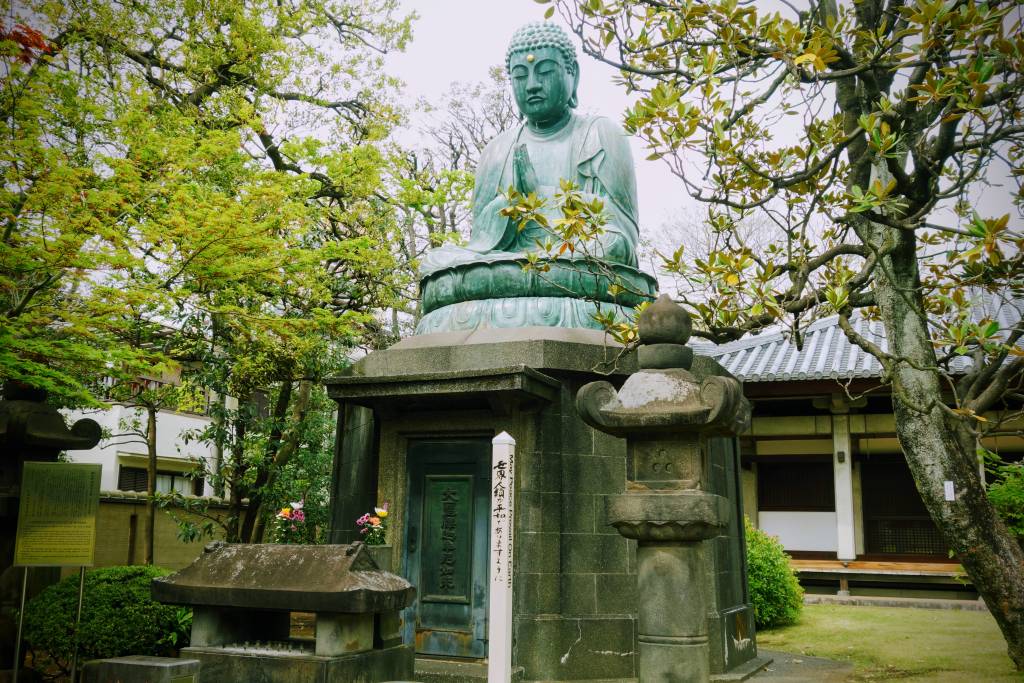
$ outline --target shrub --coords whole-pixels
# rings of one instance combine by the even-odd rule
[[[93,570],[86,572],[81,623],[78,636],[79,648],[78,661],[129,655],[165,655],[175,648],[187,645],[190,622],[188,611],[183,608],[152,601],[150,587],[152,578],[169,574],[171,570],[148,566],[118,566]],[[69,671],[72,658],[74,620],[77,606],[79,576],[75,575],[45,589],[28,603],[25,610],[24,639],[33,653],[33,662]]]
[[[789,564],[789,558],[779,540],[756,528],[745,518],[745,529],[749,587],[757,628],[767,628],[795,623],[800,615],[803,603],[803,590]]]
[[[994,468],[995,480],[988,488],[988,496],[999,514],[1012,532],[1024,543],[1024,463],[1017,463],[1007,464],[1001,463]]]

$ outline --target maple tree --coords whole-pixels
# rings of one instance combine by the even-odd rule
[[[322,0],[183,3],[3,3],[4,16],[12,19],[0,36],[2,130],[0,214],[4,232],[0,252],[0,374],[45,389],[62,405],[97,406],[110,399],[136,406],[150,417],[171,398],[132,389],[140,380],[179,374],[220,398],[217,423],[231,501],[229,539],[249,538],[268,513],[260,496],[300,448],[312,385],[333,366],[322,361],[359,340],[374,322],[373,312],[395,298],[393,243],[397,228],[394,206],[378,194],[389,161],[383,142],[399,116],[393,101],[396,84],[382,69],[382,55],[409,40],[409,22],[390,1],[375,4]],[[253,407],[266,392],[276,397],[273,427]],[[155,465],[153,425],[146,427],[152,494]],[[242,522],[242,498],[250,500],[250,515]],[[238,407],[227,408],[226,396],[238,398]]]

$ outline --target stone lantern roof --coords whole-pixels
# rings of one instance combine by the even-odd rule
[[[12,381],[4,383],[4,399],[0,401],[0,445],[7,451],[29,456],[55,457],[61,450],[87,450],[94,447],[101,438],[101,429],[98,423],[91,419],[78,420],[69,428],[56,408],[46,403],[46,392]]]
[[[657,301],[642,312],[638,321],[640,345],[638,349],[639,371],[631,375],[617,392],[609,382],[594,382],[583,387],[577,395],[577,407],[583,420],[600,431],[623,437],[639,437],[661,433],[720,430],[731,433],[741,432],[749,419],[750,406],[743,396],[740,384],[732,377],[710,375],[696,371],[694,351],[686,344],[693,328],[688,313],[663,294]]]

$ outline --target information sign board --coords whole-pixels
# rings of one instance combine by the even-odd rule
[[[99,500],[101,464],[87,464],[25,462],[22,480],[14,564],[18,566],[93,566],[95,557],[96,518]]]

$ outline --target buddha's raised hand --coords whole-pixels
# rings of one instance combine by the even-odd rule
[[[538,183],[536,173],[529,156],[526,143],[516,145],[514,152],[513,165],[513,177],[514,185],[517,191],[524,195],[534,192],[538,189]]]

